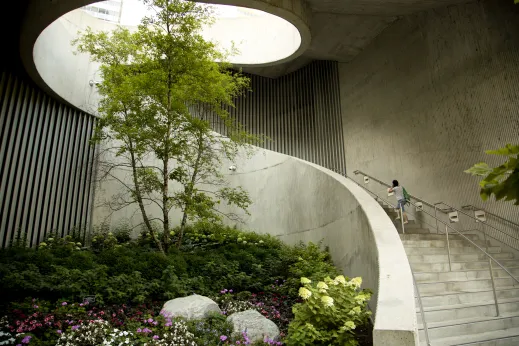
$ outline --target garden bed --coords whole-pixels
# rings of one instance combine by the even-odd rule
[[[258,344],[294,344],[293,331],[297,321],[310,322],[318,329],[341,330],[348,335],[354,344],[369,345],[371,341],[371,327],[368,322],[366,308],[369,292],[362,291],[356,281],[341,277],[332,263],[328,253],[315,244],[289,247],[273,237],[207,225],[200,225],[187,231],[182,248],[171,247],[166,256],[156,251],[149,235],[144,233],[136,241],[130,241],[127,230],[119,230],[114,232],[98,231],[88,242],[91,246],[84,248],[81,237],[69,236],[60,239],[57,235],[49,237],[36,249],[26,248],[21,241],[0,253],[0,309],[5,312],[0,327],[0,345],[120,345],[203,345],[250,344],[246,335],[235,335],[226,318],[233,313],[248,310],[256,310],[279,326],[281,334],[279,340],[264,340]],[[222,314],[214,314],[202,320],[187,320],[162,316],[160,312],[165,301],[197,293],[212,298],[220,307]],[[335,302],[313,316],[303,316],[303,309],[311,308],[312,300],[322,294]],[[302,293],[302,289],[315,290],[311,300]],[[345,317],[356,326],[345,328]],[[302,345],[321,344],[314,339],[313,343],[297,343]],[[340,321],[335,320],[340,311],[344,315]],[[294,319],[293,306],[299,313]],[[324,291],[321,284],[328,282]],[[322,320],[329,324],[319,326]],[[319,331],[325,339],[326,332]]]

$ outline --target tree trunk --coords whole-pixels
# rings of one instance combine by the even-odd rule
[[[150,222],[148,217],[143,203],[142,196],[139,186],[137,174],[136,161],[134,152],[132,144],[130,139],[129,145],[130,149],[132,171],[133,179],[135,187],[135,193],[138,204],[146,227],[150,233],[156,244],[160,252],[165,255],[166,254],[159,239],[158,238]]]
[[[190,205],[190,200],[191,200],[197,175],[198,175],[199,167],[201,159],[203,147],[203,134],[204,133],[200,132],[198,138],[198,151],[192,176],[189,184],[186,188],[186,193],[187,197],[182,219],[180,227],[179,238],[177,244],[177,249],[181,246],[187,222],[187,212]]]

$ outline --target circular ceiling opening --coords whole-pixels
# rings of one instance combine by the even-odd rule
[[[151,9],[139,0],[110,0],[91,4],[64,14],[45,28],[38,37],[33,47],[33,59],[37,72],[46,85],[63,100],[85,111],[95,114],[99,97],[94,86],[100,77],[99,64],[92,62],[88,54],[74,54],[75,49],[70,43],[78,36],[78,32],[90,28],[95,31],[111,31],[119,25],[125,26],[134,31],[141,20]],[[206,40],[214,42],[218,48],[228,51],[234,46],[238,53],[228,58],[230,62],[237,67],[274,65],[278,62],[286,61],[299,54],[302,43],[300,32],[292,23],[278,16],[260,10],[224,5],[204,5],[211,6],[215,15],[214,24],[203,28],[202,35]]]
[[[215,43],[222,50],[229,51],[234,47],[237,51],[236,55],[230,57],[230,62],[239,65],[260,65],[279,61],[291,56],[298,50],[301,44],[301,35],[295,26],[284,19],[266,12],[249,8],[225,5],[216,5],[200,4],[211,8],[214,14],[215,22],[210,26],[204,27],[202,34],[204,38]],[[108,22],[134,28],[141,22],[142,18],[154,14],[152,9],[139,0],[110,0],[94,3],[84,7],[80,10],[96,18],[101,22]],[[98,24],[104,28],[103,23]]]

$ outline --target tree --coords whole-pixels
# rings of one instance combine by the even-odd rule
[[[147,0],[147,4],[156,11],[154,15],[143,19],[136,32],[120,27],[112,32],[94,32],[89,28],[73,42],[79,52],[89,53],[92,60],[101,63],[100,69],[103,80],[99,86],[101,98],[98,111],[101,116],[94,140],[112,144],[105,150],[114,153],[118,160],[101,164],[103,176],[113,178],[122,184],[124,190],[112,205],[115,211],[136,204],[142,216],[144,226],[151,235],[160,251],[166,253],[170,245],[171,224],[169,214],[174,207],[183,211],[183,228],[188,219],[198,218],[216,220],[214,208],[218,198],[245,209],[250,202],[244,190],[228,187],[218,190],[211,195],[195,188],[195,184],[208,183],[211,176],[220,181],[215,164],[219,162],[217,156],[233,152],[210,147],[214,144],[221,144],[223,149],[229,146],[215,139],[207,120],[191,112],[202,107],[213,114],[226,126],[230,142],[235,150],[253,140],[229,115],[227,109],[233,106],[233,99],[245,90],[249,82],[242,74],[229,71],[230,65],[225,62],[227,56],[217,50],[213,43],[205,41],[200,34],[202,26],[211,23],[211,10],[194,2],[178,0]],[[152,217],[148,209],[152,206],[159,209],[161,215]],[[130,178],[129,182],[117,174],[118,170],[125,170]],[[157,222],[162,233],[161,240],[155,226]],[[201,159],[193,162],[193,156]],[[175,191],[180,183],[180,192]]]
[[[508,144],[502,149],[485,151],[487,154],[505,156],[509,159],[500,166],[493,168],[489,167],[487,163],[482,162],[475,165],[464,172],[477,176],[482,176],[484,177],[480,184],[481,188],[480,195],[485,202],[493,194],[497,200],[505,199],[507,201],[515,201],[514,204],[519,206],[519,145],[515,146]]]
[[[190,118],[190,127],[188,131],[192,136],[186,150],[182,152],[178,159],[178,165],[171,178],[181,184],[183,188],[174,195],[175,206],[181,210],[183,214],[180,225],[180,233],[178,237],[178,245],[181,244],[188,219],[201,219],[206,221],[219,222],[223,216],[236,221],[240,220],[239,216],[231,212],[225,213],[220,210],[220,201],[225,200],[228,205],[234,205],[246,211],[251,202],[247,192],[240,187],[236,188],[231,188],[220,171],[222,164],[222,158],[226,158],[232,162],[238,154],[241,142],[253,139],[249,138],[229,139],[212,131],[209,120],[212,114],[211,108],[202,103],[197,105],[195,113],[199,116]],[[244,131],[233,135],[247,136]]]

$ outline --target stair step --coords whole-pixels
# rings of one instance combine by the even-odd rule
[[[519,345],[519,328],[511,328],[504,330],[490,331],[481,333],[477,333],[470,335],[457,336],[434,339],[431,340],[431,346],[504,346],[515,346]],[[420,345],[426,345],[425,338],[420,337]]]
[[[431,231],[428,229],[420,227],[421,228],[405,228],[405,235],[414,234],[423,234],[421,235],[427,234],[431,234]],[[396,227],[399,234],[402,235],[401,227]]]
[[[486,270],[453,271],[451,272],[427,272],[415,273],[415,277],[417,282],[421,283],[425,282],[448,281],[461,281],[477,279],[490,279],[490,272],[487,268]],[[493,272],[495,278],[510,277],[510,276],[505,270],[501,269],[494,269]],[[514,268],[507,268],[507,270],[515,276],[519,278],[519,266]]]
[[[424,307],[424,312],[426,320],[429,323],[445,321],[451,321],[455,324],[456,320],[463,319],[481,317],[496,317],[497,313],[494,301],[490,302],[467,304],[462,304],[438,307]],[[519,314],[519,299],[514,299],[503,300],[498,303],[500,314]],[[419,324],[423,323],[421,313],[419,309],[417,309],[417,320]]]
[[[499,317],[481,317],[469,319],[462,319],[455,321],[447,321],[427,323],[430,339],[435,341],[438,345],[459,345],[461,340],[466,343],[467,337],[476,335],[482,331],[489,332],[487,333],[493,332],[504,333],[505,330],[514,329],[519,325],[519,316],[515,315],[503,315]],[[452,337],[460,337],[458,343],[438,343]],[[422,324],[419,324],[419,340],[425,341],[425,335]],[[484,338],[479,340],[486,340]]]
[[[447,245],[446,240],[402,240],[404,247],[424,247],[428,248],[431,247],[446,247]],[[458,240],[460,239],[450,240],[449,238],[449,247],[469,247],[474,245],[465,240]],[[474,240],[473,242],[479,246],[484,247],[486,246],[484,240]]]
[[[492,289],[480,289],[482,290],[477,290],[465,292],[453,292],[449,291],[436,294],[432,293],[424,294],[421,293],[421,298],[424,308],[433,307],[439,307],[448,305],[467,304],[487,302],[493,302],[494,298]],[[496,294],[499,302],[508,299],[519,299],[519,287],[506,287],[502,288],[496,289]],[[415,306],[419,306],[418,298],[415,298]]]
[[[421,223],[418,223],[414,220],[409,219],[407,224],[404,225],[405,234],[406,233],[408,233],[408,230],[417,229],[423,229],[423,225],[422,227]],[[394,222],[397,229],[401,229],[401,227],[402,225],[400,220],[397,220],[393,219],[393,223]]]
[[[439,263],[421,263],[410,263],[412,268],[415,273],[422,272],[449,272],[449,262]],[[452,262],[452,271],[482,270],[488,270],[489,266],[488,260],[484,261],[462,262]],[[500,260],[499,262],[506,268],[512,267],[517,267],[519,263],[517,260]],[[494,267],[498,267],[495,264]]]
[[[400,234],[401,241],[402,240],[412,240],[416,241],[427,240],[446,240],[446,236],[441,234],[430,233],[428,234]],[[449,241],[456,240],[465,240],[461,236],[453,234],[454,235],[449,235]],[[479,236],[475,234],[465,234],[466,237],[472,240],[479,240]]]
[[[410,263],[444,263],[449,261],[448,255],[439,254],[437,255],[409,255],[408,258]],[[464,262],[483,261],[488,258],[484,253],[480,252],[481,253],[467,254],[451,254],[451,262]],[[514,255],[511,253],[498,253],[492,255],[497,261],[504,260],[510,260],[514,258]]]
[[[469,289],[479,288],[482,289],[492,289],[492,283],[490,279],[477,279],[479,280],[456,281],[435,282],[429,283],[418,283],[418,287],[420,291],[420,294],[425,293],[435,293],[447,291],[463,292]],[[494,281],[496,287],[503,287],[512,286],[516,282],[511,278],[496,278]]]
[[[413,247],[409,247],[405,249],[407,255],[428,255],[447,254],[447,248],[425,248]],[[477,253],[481,253],[481,251],[474,247],[454,247],[450,249],[451,254],[462,254]],[[486,251],[491,254],[501,253],[501,247],[488,247]]]

